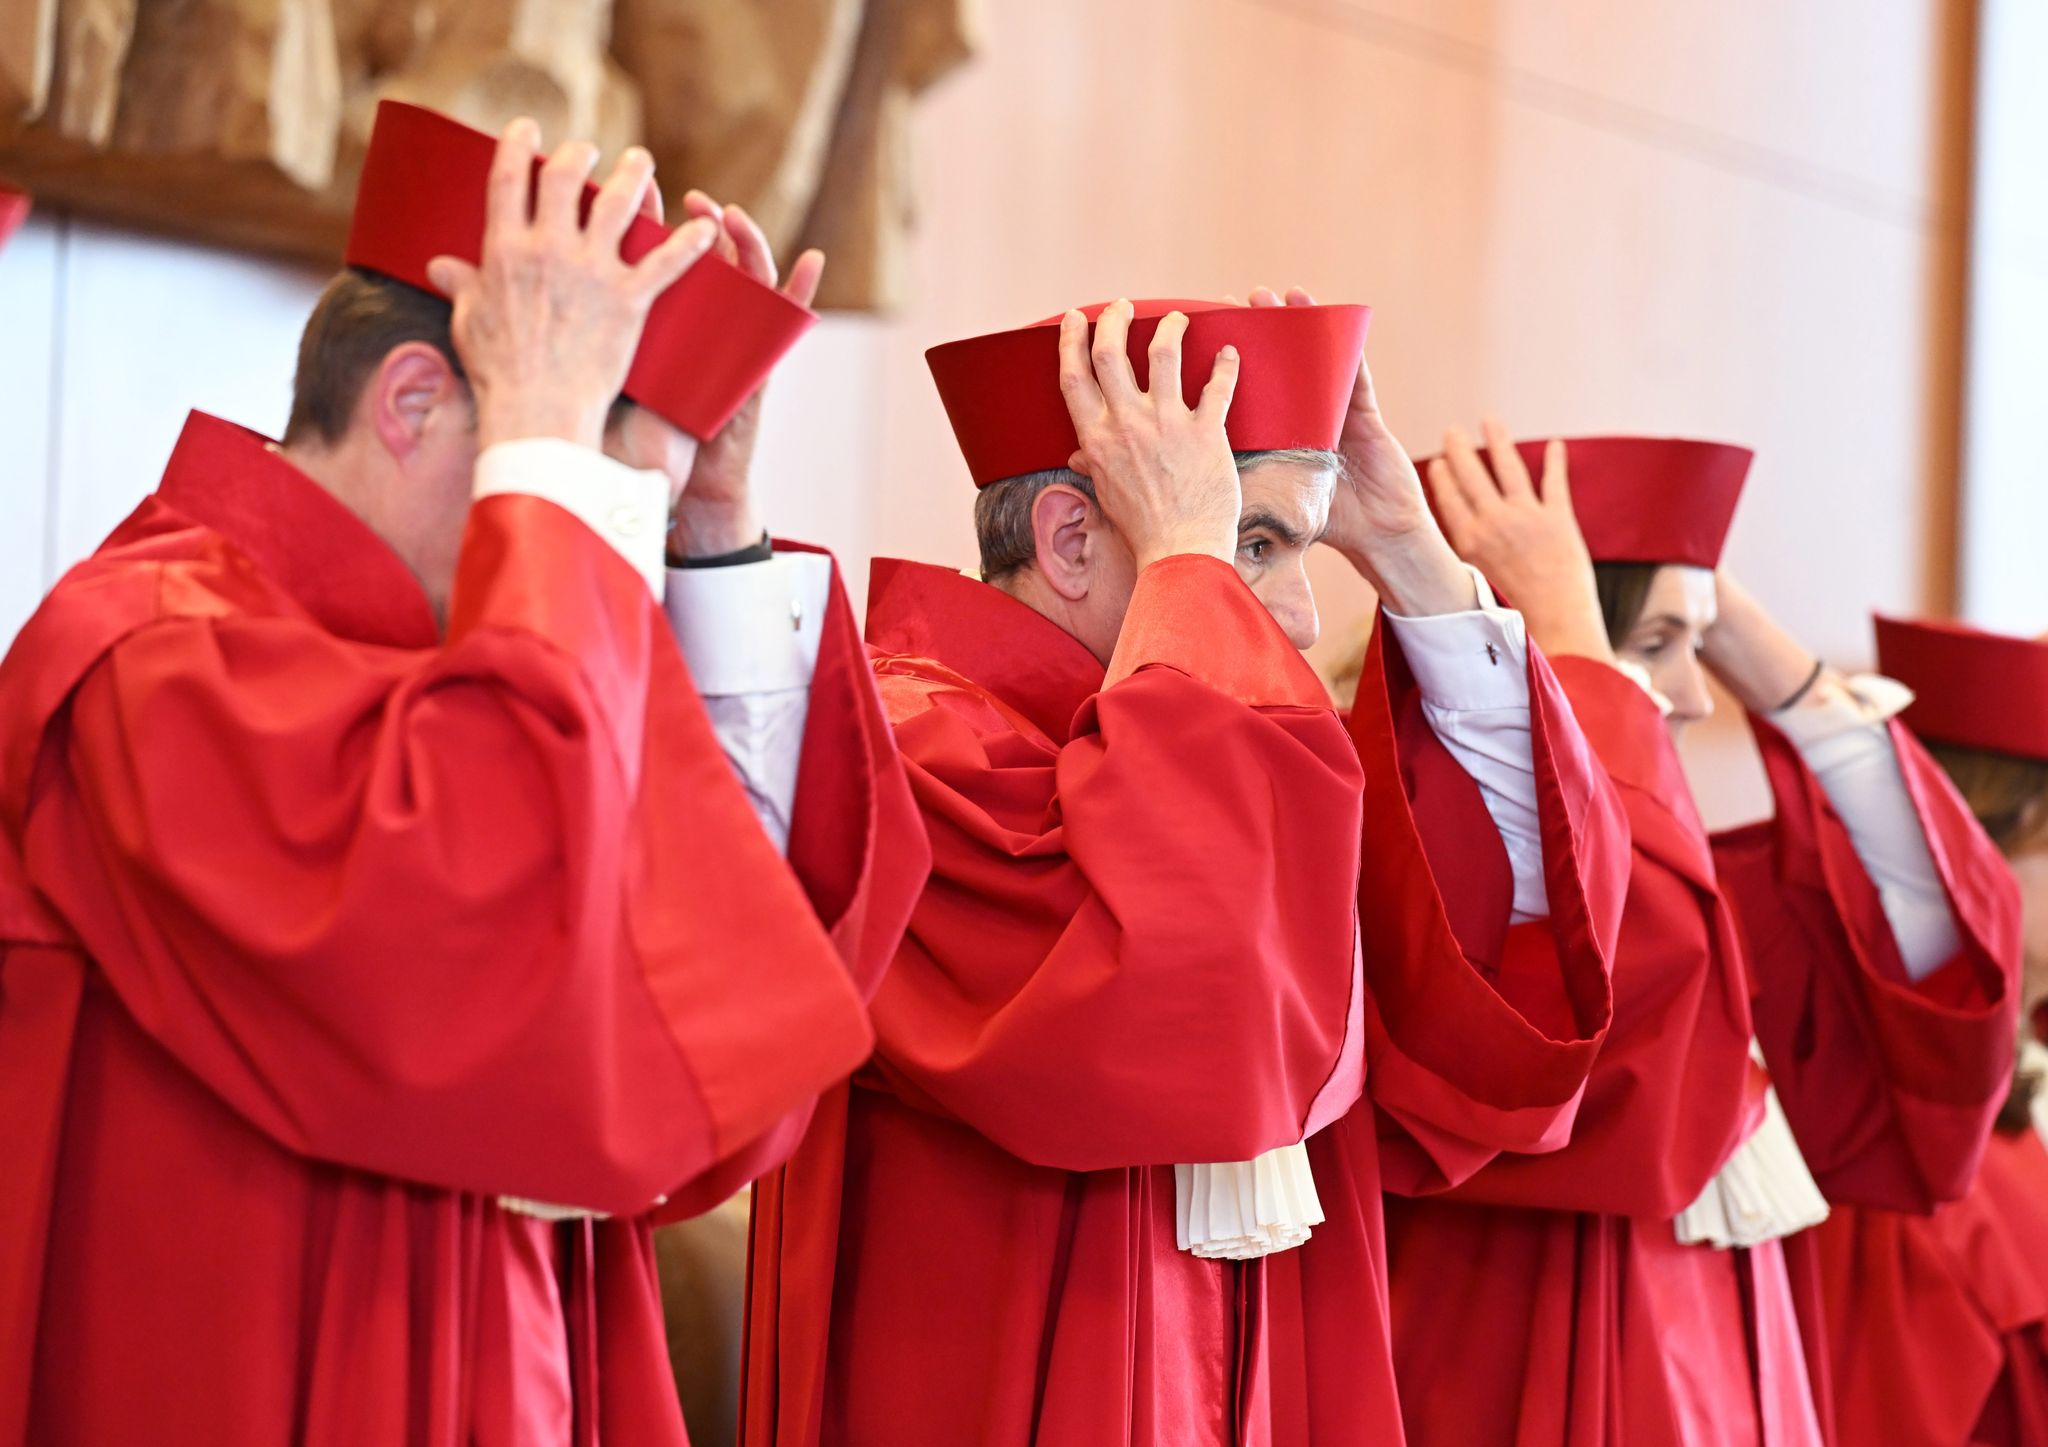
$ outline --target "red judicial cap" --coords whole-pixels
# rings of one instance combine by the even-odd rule
[[[1185,401],[1194,406],[1223,345],[1236,346],[1242,367],[1225,426],[1233,451],[1251,451],[1298,447],[1335,449],[1360,364],[1371,308],[1361,305],[1251,307],[1199,300],[1135,300],[1127,347],[1140,386],[1149,385],[1147,347],[1162,318],[1178,309],[1190,319],[1181,350]],[[1058,315],[1018,329],[941,344],[925,355],[976,487],[1016,475],[1065,466],[1079,444],[1059,386]],[[1108,302],[1082,308],[1092,324]]]
[[[30,195],[0,181],[0,247],[4,247],[12,235],[28,217],[32,204]]]
[[[1879,670],[1914,690],[1917,699],[1901,716],[1921,737],[1955,745],[2038,759],[2048,759],[2048,641],[1987,632],[1954,622],[1897,619],[1877,614],[1874,618]]]
[[[624,388],[626,395],[701,439],[712,436],[766,379],[778,361],[817,318],[814,314],[715,255],[705,255],[654,302]],[[425,266],[435,255],[447,254],[476,263],[480,255],[487,209],[487,179],[497,142],[488,135],[428,109],[388,100],[379,104],[359,187],[345,259],[348,265],[374,271],[430,292]],[[635,262],[669,235],[670,229],[643,216],[631,223],[622,242],[622,256]],[[595,198],[596,186],[586,185],[584,206]]]
[[[1565,439],[1569,481],[1576,516],[1593,562],[1626,562],[1687,565],[1710,569],[1718,566],[1732,519],[1754,453],[1750,448],[1677,438],[1608,436]],[[1547,439],[1517,442],[1517,451],[1533,479],[1540,479]]]

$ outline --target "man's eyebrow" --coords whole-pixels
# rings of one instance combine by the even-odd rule
[[[1289,547],[1305,547],[1315,540],[1298,527],[1284,520],[1274,513],[1264,508],[1252,508],[1241,514],[1238,529],[1240,536],[1255,531],[1265,531]]]

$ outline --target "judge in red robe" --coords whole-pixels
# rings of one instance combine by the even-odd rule
[[[1264,1443],[1301,1414],[1300,1292],[1269,1296],[1269,1266],[1293,1259],[1291,1226],[1338,1233],[1365,1284],[1345,1300],[1376,1312],[1377,1192],[1307,1163],[1323,1128],[1349,1117],[1361,1087],[1384,1089],[1401,1150],[1457,1163],[1509,1139],[1530,1144],[1566,1124],[1607,1007],[1604,957],[1587,943],[1540,985],[1557,1009],[1549,1020],[1526,1020],[1456,953],[1396,771],[1395,722],[1430,739],[1420,771],[1441,789],[1455,771],[1408,674],[1367,696],[1373,742],[1362,772],[1389,779],[1361,821],[1361,758],[1299,652],[1316,630],[1301,559],[1325,528],[1358,550],[1446,670],[1528,679],[1528,668],[1486,649],[1473,582],[1429,528],[1389,547],[1401,481],[1355,470],[1333,488],[1348,413],[1377,413],[1361,368],[1362,308],[1117,304],[1097,316],[1091,369],[1084,316],[936,348],[930,360],[980,492],[977,513],[985,582],[906,562],[878,564],[868,623],[879,679],[934,842],[934,875],[876,1003],[877,1057],[855,1080],[840,1132],[815,1129],[757,1213],[744,1432],[748,1443]],[[1156,455],[1140,422],[1165,409],[1177,419],[1218,356],[1243,374],[1199,478],[1151,479],[1118,448]],[[1573,794],[1544,693],[1534,707],[1545,818],[1572,819],[1595,872],[1620,846],[1604,794]],[[1245,1178],[1321,1201],[1242,1250],[1216,1251],[1217,1185]],[[1462,826],[1482,830],[1503,878],[1502,842],[1471,779],[1459,775]],[[1360,839],[1387,871],[1359,919]],[[1217,511],[1205,492],[1234,453],[1238,483]],[[1585,908],[1570,865],[1556,874],[1565,911]],[[1506,1042],[1491,1066],[1453,1059],[1460,1033],[1478,1055]],[[1374,1396],[1398,1433],[1383,1357]],[[1367,1118],[1347,1147],[1378,1159]],[[1528,759],[1532,701],[1523,690],[1521,748]]]
[[[863,1002],[920,878],[921,848],[842,599],[824,610],[802,728],[807,744],[786,866],[756,813],[675,644],[661,601],[663,516],[701,432],[710,470],[737,460],[716,438],[774,359],[735,327],[724,390],[663,389],[680,354],[633,345],[718,228],[708,220],[671,238],[634,214],[652,167],[629,154],[578,225],[591,148],[563,147],[530,183],[537,136],[521,121],[498,147],[484,232],[488,137],[396,155],[403,168],[476,207],[375,218],[385,241],[485,260],[434,266],[450,304],[367,269],[338,277],[310,322],[284,445],[195,413],[155,494],[47,598],[0,667],[0,1307],[0,1442],[543,1444],[682,1443],[645,1224],[635,1216],[764,1167],[869,1042]],[[628,364],[663,404],[673,473],[629,468],[597,450]],[[692,305],[801,308],[708,256]],[[750,610],[700,584],[693,595],[745,632]],[[524,272],[491,265],[501,246],[528,257]],[[406,269],[393,249],[352,259]]]
[[[1964,1196],[1927,1214],[1869,1208],[1839,1209],[1813,1235],[1823,1291],[1814,1331],[1825,1341],[1840,1443],[1882,1443],[1905,1447],[2041,1447],[2048,1442],[2048,1149],[2043,1142],[2042,1048],[2029,1031],[2021,1046],[2021,1062],[1980,1168]],[[2033,1022],[2048,992],[2048,655],[2048,642],[1990,634],[1959,625],[1880,618],[1876,625],[1880,668],[1916,695],[1901,718],[1926,744],[2012,865],[2023,886],[2026,972],[2021,1021]],[[1984,1068],[2004,1063],[1995,1052]]]
[[[1411,1441],[1421,1443],[1660,1447],[1664,1444],[1819,1444],[1828,1440],[1824,1362],[1800,1330],[1811,1281],[1796,1232],[1826,1214],[1826,1196],[1922,1203],[1959,1193],[1974,1167],[1997,1096],[1976,1060],[2010,1028],[2013,912],[1985,840],[1932,763],[1885,714],[1895,703],[1879,680],[1853,687],[1805,655],[1716,565],[1750,454],[1714,444],[1644,439],[1594,439],[1521,447],[1489,424],[1487,465],[1455,430],[1430,470],[1433,494],[1455,545],[1521,602],[1629,810],[1636,854],[1615,968],[1615,1018],[1567,1148],[1545,1158],[1501,1157],[1447,1199],[1389,1204],[1395,1344]],[[1711,708],[1698,652],[1749,708],[1779,808],[1770,824],[1710,841],[1672,747],[1675,733]]]

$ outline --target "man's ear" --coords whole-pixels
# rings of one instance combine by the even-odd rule
[[[441,351],[428,343],[415,341],[402,344],[386,354],[371,377],[360,406],[368,411],[368,421],[388,452],[396,459],[405,460],[419,447],[437,410],[468,404],[468,387]]]
[[[1054,483],[1043,488],[1033,502],[1031,515],[1036,566],[1056,593],[1070,602],[1080,602],[1089,595],[1100,545],[1093,535],[1096,512],[1093,501],[1071,485]]]

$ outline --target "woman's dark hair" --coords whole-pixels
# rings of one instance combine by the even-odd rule
[[[2048,761],[1930,741],[1926,748],[1949,776],[1969,808],[2000,850],[2010,856],[2048,835]]]
[[[1594,570],[1599,602],[1611,646],[1618,649],[1640,620],[1654,580],[1663,565],[1654,563],[1612,562],[1594,564]]]

